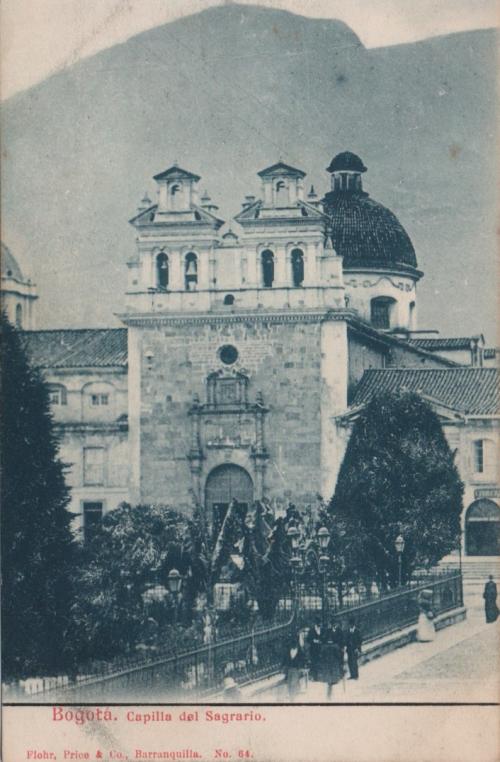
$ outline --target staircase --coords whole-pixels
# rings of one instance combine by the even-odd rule
[[[483,600],[482,595],[484,587],[490,573],[496,581],[500,591],[500,556],[466,556],[462,558],[462,568],[464,599],[465,605],[469,608],[477,608],[483,606]],[[439,563],[438,570],[451,569],[455,569],[458,571],[460,565],[458,555],[453,554],[443,558]]]

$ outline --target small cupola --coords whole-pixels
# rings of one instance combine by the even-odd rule
[[[142,213],[148,209],[152,206],[152,202],[150,198],[149,197],[147,192],[146,191],[138,206],[138,214]]]
[[[258,173],[262,183],[262,195],[265,205],[272,208],[289,207],[296,205],[297,201],[302,201],[304,196],[303,180],[306,174],[301,170],[280,161],[263,170]]]
[[[154,180],[158,183],[159,197],[158,212],[180,212],[190,210],[192,205],[197,203],[197,185],[201,177],[183,169],[175,164],[163,172],[154,176]]]
[[[201,207],[209,212],[213,212],[218,211],[219,207],[213,202],[210,196],[206,190],[201,197]]]
[[[350,151],[346,151],[336,155],[332,160],[327,170],[331,175],[331,190],[338,192],[358,192],[362,191],[362,183],[361,174],[367,171],[367,169],[360,157]]]

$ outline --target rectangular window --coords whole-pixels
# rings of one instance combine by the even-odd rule
[[[385,302],[374,300],[371,305],[371,322],[374,327],[382,329],[389,329],[390,327],[389,304]]]
[[[107,406],[109,403],[109,394],[91,394],[91,406]]]
[[[85,502],[83,505],[83,522],[84,542],[88,542],[92,540],[96,533],[101,522],[103,513],[103,502]]]
[[[105,452],[104,448],[84,448],[83,453],[83,481],[84,485],[104,485],[104,466]]]
[[[49,385],[49,400],[51,405],[67,405],[67,391],[65,387],[61,385]]]
[[[474,442],[474,469],[475,473],[484,473],[484,444],[483,440],[478,440]]]

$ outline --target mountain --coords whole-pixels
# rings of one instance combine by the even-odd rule
[[[237,213],[245,193],[259,193],[257,171],[280,158],[304,169],[319,194],[328,189],[325,168],[334,154],[347,148],[360,154],[369,169],[363,181],[370,194],[395,212],[413,239],[420,267],[427,273],[419,289],[420,327],[436,326],[448,334],[486,331],[494,341],[495,291],[495,143],[495,35],[493,30],[472,31],[393,47],[366,50],[354,32],[340,21],[308,19],[282,11],[249,6],[225,5],[155,28],[76,64],[6,102],[3,109],[3,238],[38,285],[40,324],[49,327],[118,324],[112,314],[121,311],[126,280],[126,262],[134,248],[133,229],[127,224],[145,190],[155,193],[151,177],[175,161],[202,176],[201,190],[207,188],[225,219]]]

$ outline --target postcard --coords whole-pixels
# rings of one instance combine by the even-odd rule
[[[253,760],[257,762],[492,762],[499,758],[500,417],[496,239],[497,127],[496,9],[493,0],[411,4],[405,0],[257,0],[237,3],[214,0],[4,0],[2,11],[2,344],[1,419],[3,759],[7,760]]]

